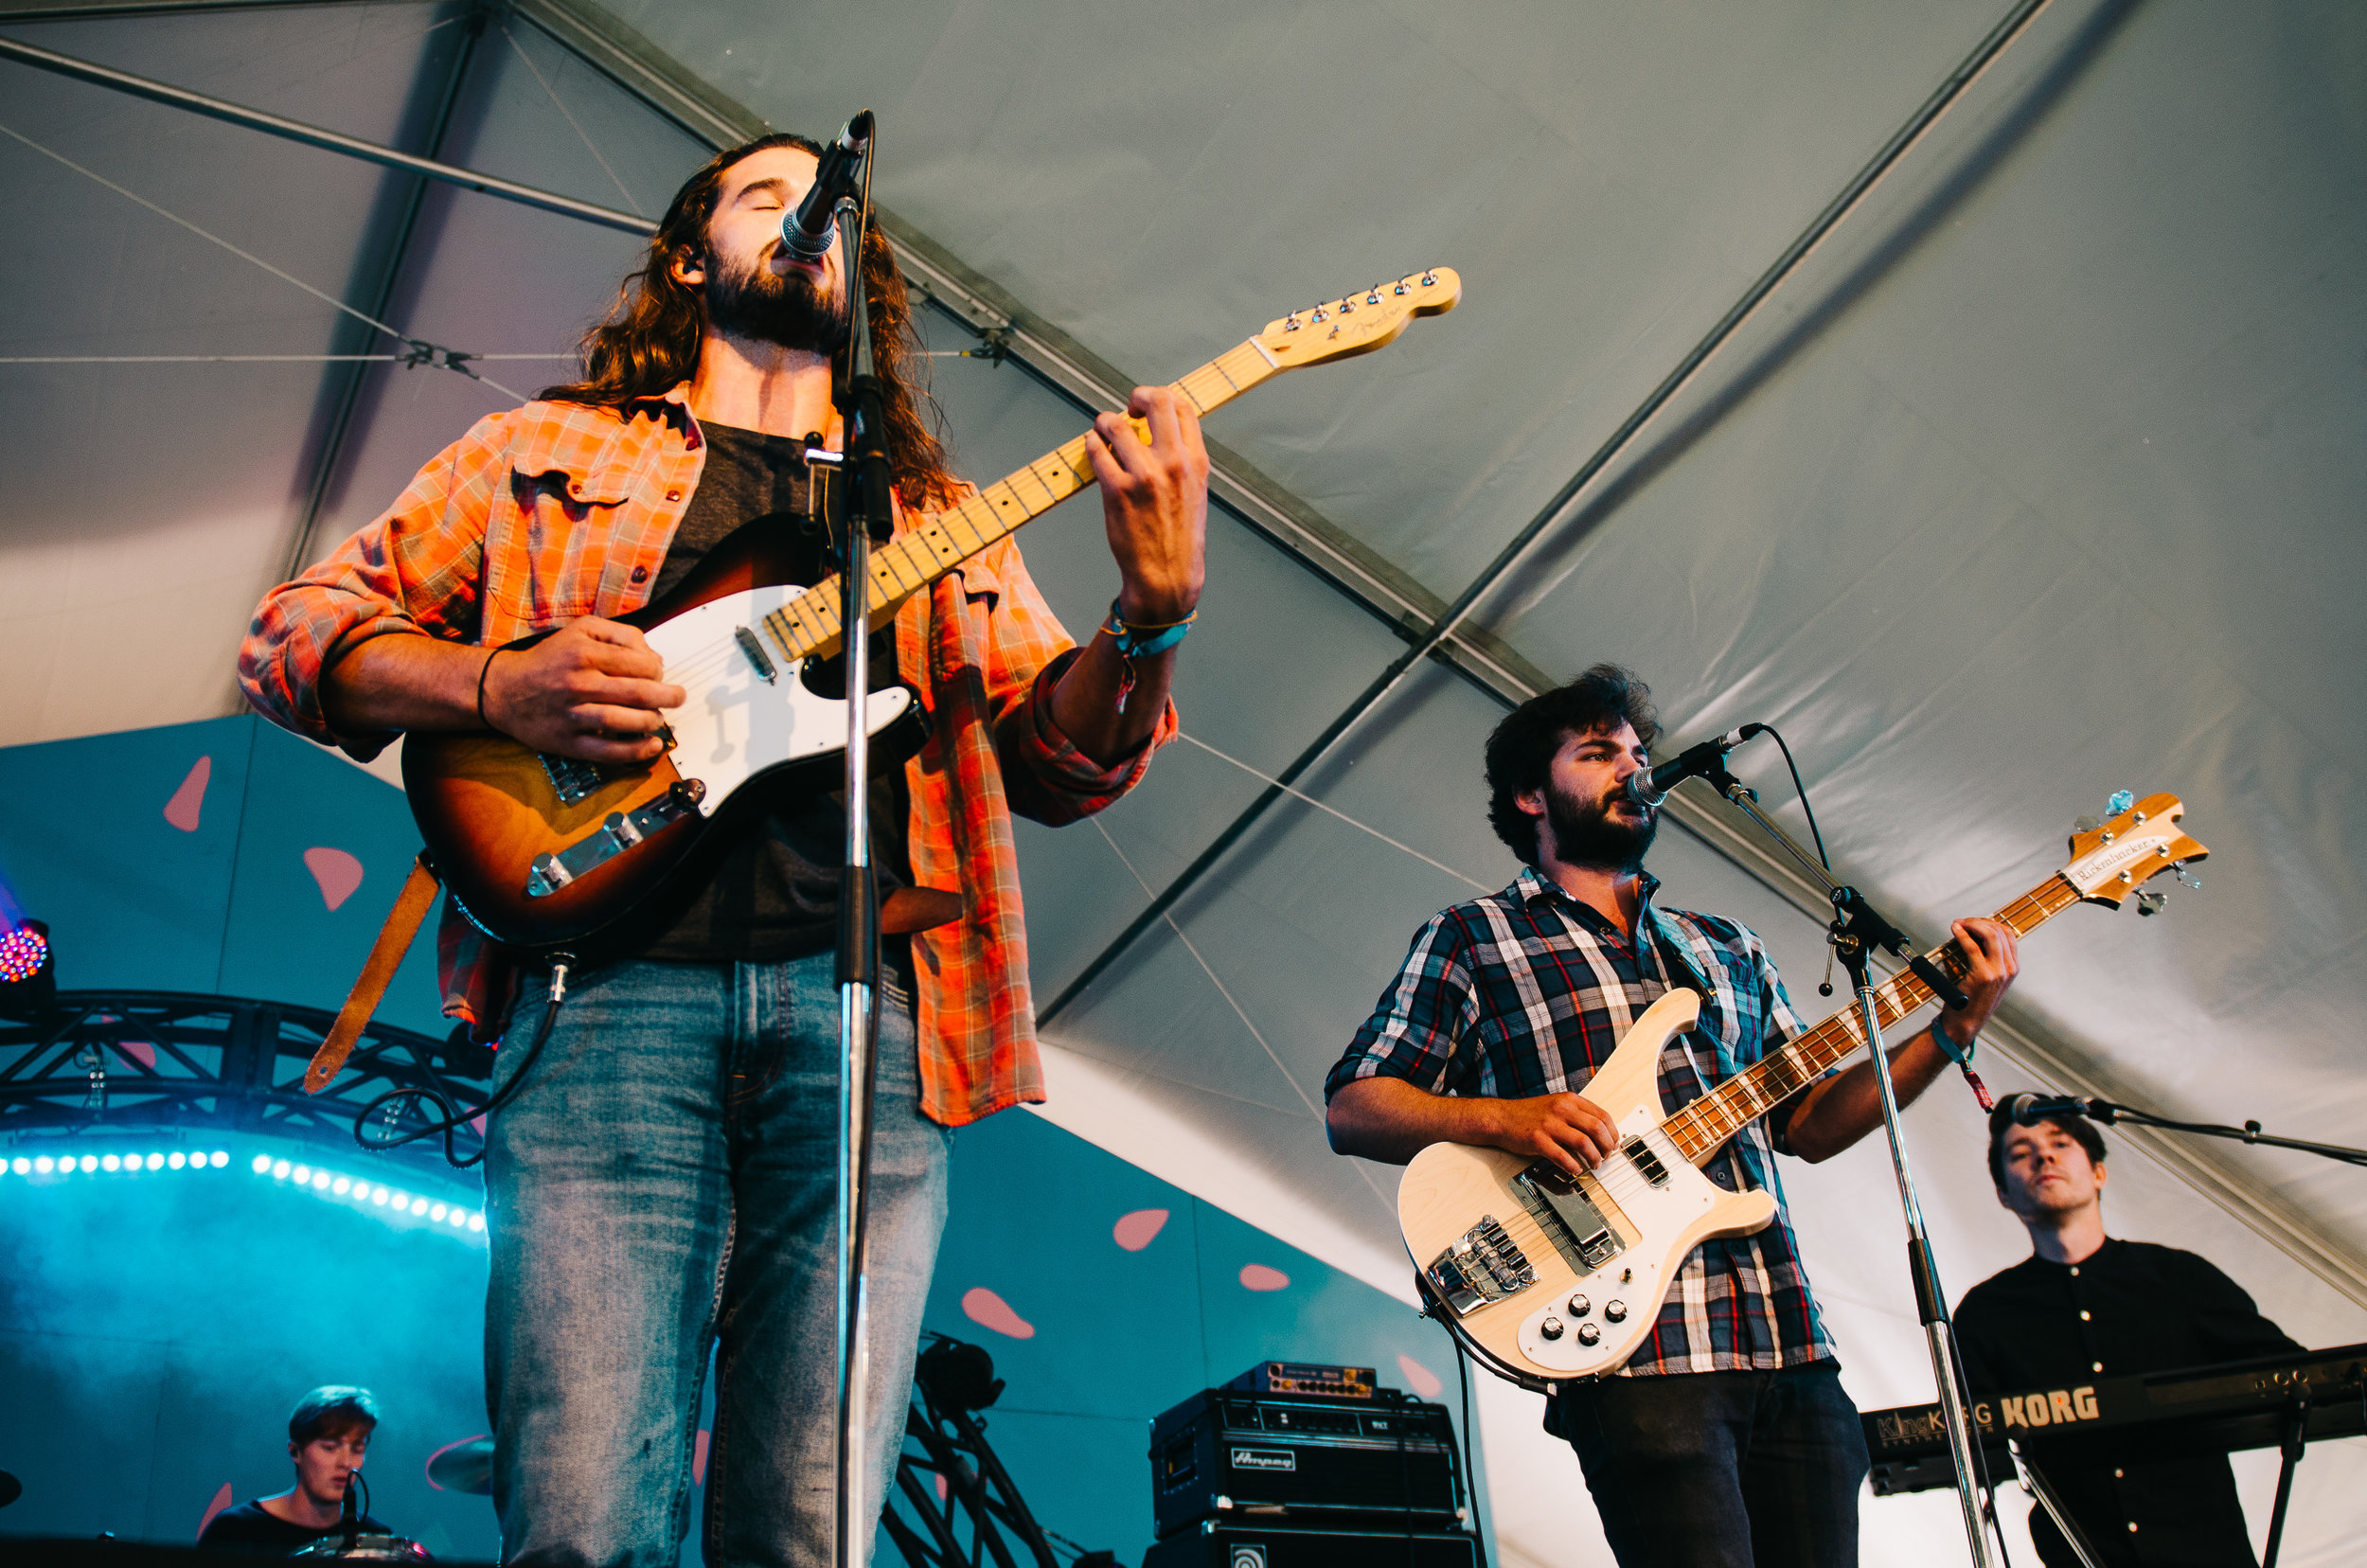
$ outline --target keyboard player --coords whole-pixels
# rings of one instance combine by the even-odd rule
[[[2001,1204],[2022,1221],[2034,1256],[1970,1289],[1957,1309],[1955,1322],[1967,1381],[1975,1397],[2304,1350],[2258,1310],[2243,1290],[2206,1259],[2178,1249],[2107,1237],[2100,1205],[2108,1177],[2103,1136],[2086,1118],[2068,1116],[2020,1127],[2002,1104],[1991,1120],[1988,1164]],[[2106,1568],[2257,1568],[2228,1459],[2215,1456],[2090,1466],[2048,1463],[2045,1472]],[[2029,1527],[2039,1556],[2052,1568],[2076,1568],[2077,1559],[2043,1509],[2033,1508]]]

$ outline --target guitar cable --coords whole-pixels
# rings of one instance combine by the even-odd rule
[[[478,1108],[455,1111],[452,1100],[438,1084],[398,1087],[370,1100],[357,1114],[352,1128],[357,1143],[371,1152],[382,1152],[441,1134],[446,1161],[458,1170],[472,1167],[482,1162],[486,1154],[482,1142],[476,1153],[464,1159],[457,1155],[454,1141],[455,1131],[481,1117],[488,1117],[514,1099],[545,1045],[566,994],[566,979],[576,960],[571,953],[553,955],[546,1006],[515,1073]],[[382,1109],[424,1099],[434,1101],[443,1118],[400,1134],[380,1136],[365,1131],[370,1118]]]

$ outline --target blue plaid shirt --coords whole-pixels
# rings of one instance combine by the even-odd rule
[[[1397,1077],[1433,1093],[1511,1098],[1583,1090],[1637,1016],[1669,989],[1661,942],[1696,971],[1678,978],[1705,993],[1699,1025],[1664,1046],[1657,1073],[1663,1111],[1672,1113],[1803,1032],[1770,957],[1756,935],[1729,919],[1654,907],[1655,880],[1645,875],[1635,945],[1612,922],[1529,867],[1509,887],[1437,914],[1415,936],[1403,968],[1326,1081],[1326,1099],[1353,1078]],[[1628,1375],[1777,1368],[1834,1357],[1798,1254],[1772,1156],[1783,1144],[1790,1105],[1753,1123],[1703,1168],[1717,1185],[1767,1188],[1777,1200],[1777,1220],[1756,1235],[1706,1241],[1685,1258],[1648,1339],[1624,1369]]]

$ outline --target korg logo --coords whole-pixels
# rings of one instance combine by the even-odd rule
[[[1251,1449],[1236,1449],[1231,1452],[1231,1464],[1235,1469],[1272,1471],[1295,1471],[1295,1453],[1289,1451],[1269,1451]]]
[[[1265,1549],[1261,1544],[1238,1544],[1230,1548],[1228,1568],[1267,1568],[1268,1560]]]

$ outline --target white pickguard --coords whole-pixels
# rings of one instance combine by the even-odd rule
[[[847,704],[810,693],[800,681],[801,666],[786,660],[762,629],[763,619],[808,591],[796,586],[775,586],[733,594],[676,615],[647,633],[647,641],[665,662],[667,680],[685,686],[689,700],[666,717],[677,742],[670,757],[679,773],[707,785],[702,811],[709,815],[754,775],[775,765],[844,750],[847,738]],[[901,686],[871,693],[865,715],[867,732],[875,736],[912,706],[912,693]],[[733,633],[742,626],[755,634],[776,670],[774,682],[766,682]]]
[[[1668,1256],[1664,1238],[1676,1236],[1710,1211],[1724,1193],[1690,1164],[1659,1128],[1663,1114],[1657,1105],[1633,1109],[1618,1122],[1623,1136],[1641,1136],[1659,1158],[1667,1179],[1657,1188],[1630,1166],[1615,1181],[1616,1202],[1644,1233],[1644,1244],[1630,1247],[1592,1274],[1579,1275],[1577,1284],[1537,1305],[1521,1326],[1517,1343],[1524,1355],[1549,1371],[1575,1376],[1597,1371],[1611,1359],[1623,1330],[1656,1316],[1685,1252]],[[1576,1330],[1585,1320],[1599,1324],[1607,1333],[1603,1344],[1584,1345]],[[1589,1312],[1583,1319],[1568,1310],[1568,1297],[1575,1292],[1589,1296]],[[1550,1316],[1563,1327],[1559,1339],[1547,1339],[1540,1329]],[[1616,1302],[1624,1310],[1624,1321],[1614,1324],[1608,1317]],[[1611,1157],[1625,1166],[1624,1153]]]

